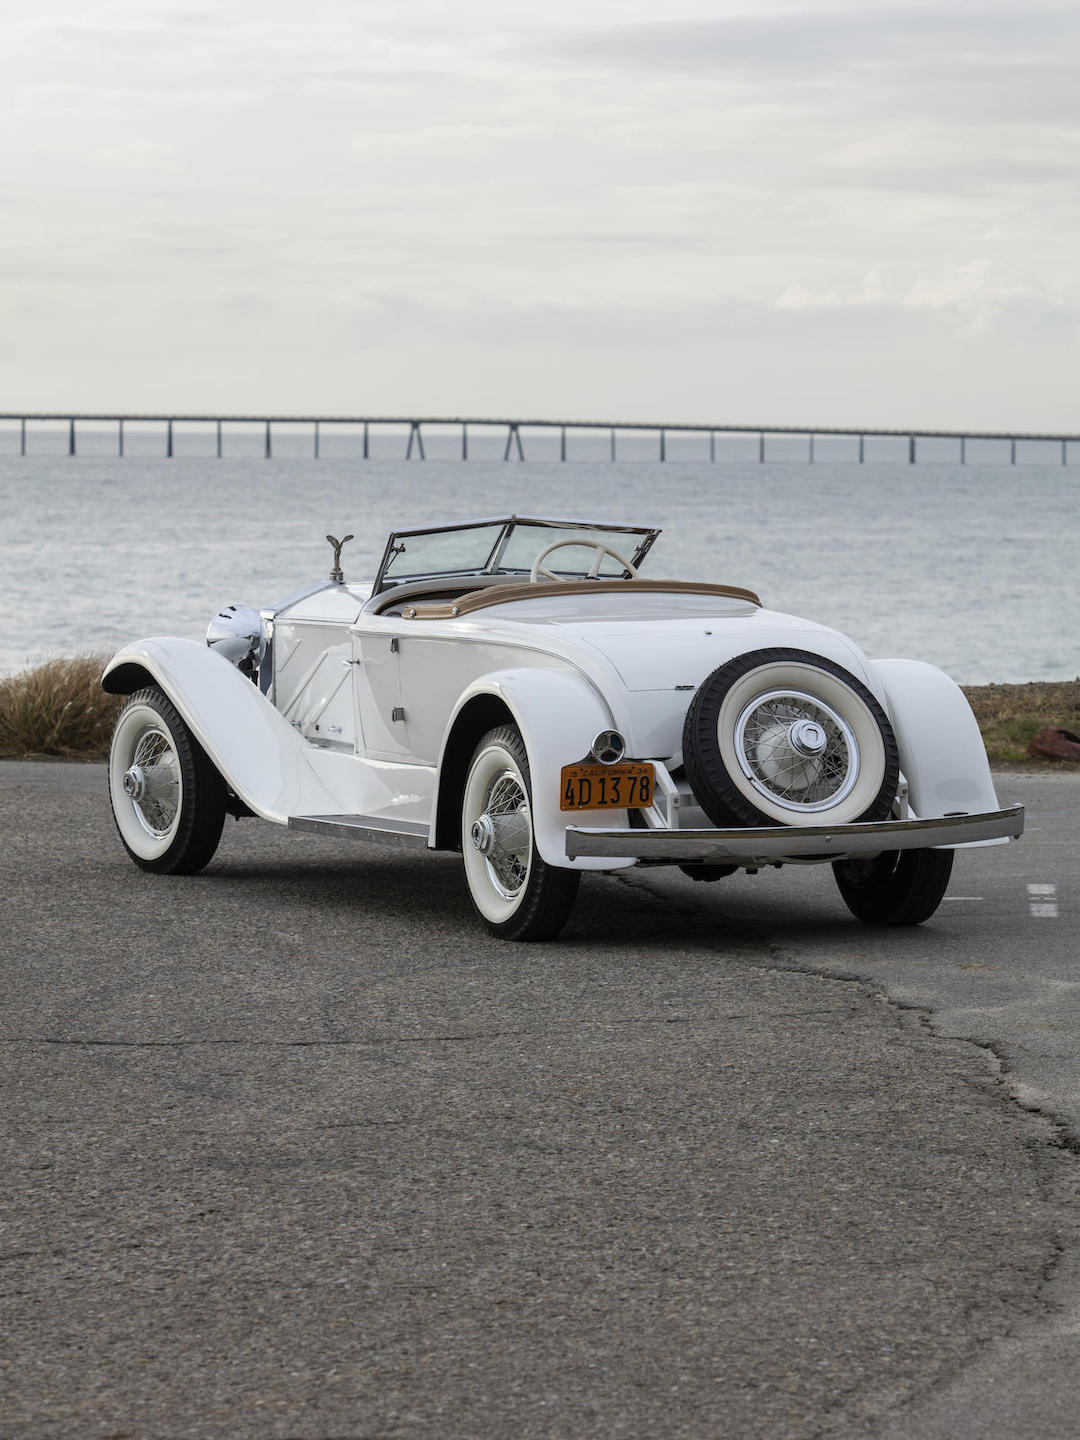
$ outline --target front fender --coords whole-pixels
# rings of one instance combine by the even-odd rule
[[[111,694],[131,694],[148,684],[156,684],[169,698],[228,785],[253,812],[276,823],[286,823],[290,815],[336,813],[341,807],[315,774],[306,757],[307,743],[251,682],[218,653],[197,642],[171,637],[155,637],[130,644],[113,656],[102,677],[102,687]]]
[[[946,674],[930,664],[906,659],[888,659],[869,662],[884,689],[900,753],[900,765],[909,785],[911,809],[918,818],[925,819],[960,813],[981,813],[997,810],[998,802],[981,734],[971,709],[960,687]]]
[[[629,828],[625,811],[562,812],[559,807],[561,766],[585,759],[596,735],[614,724],[612,714],[596,689],[572,668],[519,668],[490,673],[475,680],[459,698],[444,736],[438,763],[440,807],[460,793],[453,777],[443,773],[454,751],[454,736],[470,705],[485,695],[499,699],[510,713],[524,740],[532,781],[532,814],[537,851],[548,864],[562,868],[612,870],[636,863],[631,860],[583,858],[570,862],[566,854],[566,828],[568,824],[601,824],[608,828]]]

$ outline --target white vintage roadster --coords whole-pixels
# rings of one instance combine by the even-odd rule
[[[660,532],[652,527],[513,517],[391,533],[373,583],[345,581],[336,539],[331,578],[262,611],[231,604],[212,619],[205,646],[180,638],[151,638],[126,646],[109,662],[102,684],[129,697],[116,723],[109,768],[111,804],[121,839],[136,865],[161,873],[194,873],[212,859],[226,814],[253,815],[299,830],[462,852],[469,894],[482,921],[498,935],[519,940],[552,937],[569,916],[582,871],[665,864],[700,879],[791,863],[831,864],[842,897],[856,917],[871,924],[906,925],[927,920],[943,898],[956,846],[999,842],[1022,834],[1022,807],[1000,810],[979,731],[962,692],[943,672],[915,660],[870,660],[834,629],[763,608],[755,593],[731,585],[642,578],[639,568]]]

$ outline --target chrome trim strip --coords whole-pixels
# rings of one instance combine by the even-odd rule
[[[920,820],[873,822],[840,825],[678,830],[602,829],[568,826],[565,845],[567,857],[621,857],[674,862],[689,860],[750,865],[805,858],[830,860],[858,855],[871,856],[885,851],[959,845],[994,839],[1019,838],[1024,829],[1024,806],[1016,805],[1000,811]]]
[[[394,531],[395,536],[411,537],[446,532],[453,532],[488,525],[522,524],[526,526],[581,529],[608,529],[625,533],[661,533],[660,527],[647,524],[627,524],[623,522],[572,519],[574,518],[511,514],[484,516],[461,521]]]
[[[428,846],[429,826],[421,822],[405,821],[390,822],[380,817],[343,814],[339,815],[289,816],[287,828],[303,832],[326,834],[400,847]]]

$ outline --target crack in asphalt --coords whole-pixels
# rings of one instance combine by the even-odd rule
[[[799,961],[792,953],[765,936],[741,936],[750,951],[746,962],[759,968],[855,986],[872,1001],[913,1017],[918,1027],[930,1042],[966,1046],[980,1053],[987,1063],[989,1087],[1002,1102],[1043,1121],[1046,1132],[1037,1148],[1080,1157],[1080,1134],[1069,1119],[1019,1093],[1019,1080],[1005,1046],[991,1039],[945,1033],[939,1026],[932,1008],[895,997],[868,976],[851,970]],[[939,1377],[933,1385],[904,1399],[897,1405],[886,1404],[871,1423],[891,1422],[941,1392],[976,1365],[998,1344],[1014,1339],[1034,1323],[1049,1330],[1062,1306],[1048,1293],[1071,1250],[1076,1248],[1077,1225],[1075,1219],[1073,1237],[1066,1237],[1061,1228],[1051,1235],[1048,1251],[1032,1293],[1032,1312],[1020,1314],[996,1337],[975,1342],[969,1356]],[[1068,1204],[1059,1193],[1060,1182],[1036,1169],[1036,1179],[1046,1201],[1059,1212]],[[614,878],[671,906],[669,899],[645,877],[619,871]],[[705,907],[686,897],[682,914],[704,915]],[[823,1440],[833,1428],[836,1410],[813,1434]]]
[[[221,1038],[190,1039],[170,1041],[143,1041],[41,1036],[11,1037],[0,1040],[1,1045],[40,1045],[71,1048],[158,1049],[210,1048],[295,1049],[369,1047],[400,1044],[421,1044],[470,1041],[484,1039],[521,1038],[537,1032],[519,1031],[481,1032],[424,1036],[373,1037],[360,1039],[272,1040]]]
[[[866,976],[800,962],[775,942],[762,941],[770,956],[764,968],[856,985],[872,1000],[914,1018],[920,1030],[932,1042],[965,1046],[980,1052],[987,1062],[989,1087],[1003,1102],[1043,1121],[1047,1131],[1043,1139],[1032,1146],[1050,1152],[1064,1152],[1072,1156],[1080,1155],[1080,1141],[1067,1120],[1042,1106],[1025,1100],[1017,1092],[1011,1063],[1000,1044],[978,1038],[944,1033],[937,1025],[933,1009],[894,997]],[[1071,1245],[1059,1228],[1051,1237],[1049,1249],[1032,1294],[1033,1313],[1018,1314],[999,1336],[975,1342],[969,1356],[941,1375],[933,1385],[884,1410],[877,1418],[878,1422],[893,1421],[944,1390],[977,1364],[997,1345],[1015,1338],[1033,1322],[1050,1328],[1061,1306],[1047,1294],[1071,1248],[1075,1248],[1076,1221]],[[1035,1171],[1036,1181],[1047,1203],[1058,1212],[1066,1207],[1051,1176]],[[828,1434],[828,1424],[815,1434],[823,1439]]]
[[[0,1045],[144,1050],[149,1049],[177,1050],[191,1048],[308,1049],[329,1048],[372,1048],[384,1046],[539,1038],[548,1031],[523,1029],[425,1035],[377,1036],[355,1038],[304,1040],[262,1040],[255,1038],[204,1038],[173,1040],[129,1040],[92,1037],[22,1036],[0,1037]],[[577,1027],[610,1029],[636,1027],[653,1027],[747,1021],[758,1018],[752,1011],[686,1015],[607,1018],[593,1026]],[[797,1009],[774,1012],[773,1019],[792,1019],[836,1016],[836,1007],[824,1006],[818,1009]]]

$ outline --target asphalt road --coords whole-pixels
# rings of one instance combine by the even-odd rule
[[[132,867],[112,832],[101,767],[0,765],[3,1165],[0,1181],[0,1434],[4,1437],[426,1437],[1060,1435],[1077,1402],[1076,1162],[1058,1117],[1076,1123],[1076,998],[1069,971],[1080,783],[1021,779],[1000,790],[1033,806],[1030,835],[1018,846],[967,853],[939,920],[917,931],[879,935],[848,921],[826,871],[787,870],[700,886],[667,871],[588,879],[565,939],[543,947],[499,944],[475,927],[456,861],[230,824],[219,856],[201,877],[159,880]],[[996,1423],[979,1428],[972,1407],[998,1386]],[[1024,1375],[1039,1375],[1041,1413],[1023,1408]],[[1008,1404],[1041,1428],[1010,1428]]]
[[[995,779],[1001,804],[1024,803],[1027,808],[1025,834],[1018,843],[958,852],[946,901],[931,923],[917,931],[882,932],[850,925],[827,868],[787,867],[695,886],[691,898],[711,915],[716,927],[735,926],[816,972],[867,979],[899,1002],[932,1011],[935,1033],[971,1040],[993,1049],[1009,1073],[1012,1087],[1024,1103],[1065,1120],[1072,1140],[1080,1139],[1080,774],[999,775]],[[636,872],[635,879],[674,899],[687,896],[687,882],[677,871]]]
[[[1007,1086],[1021,1106],[1054,1119],[1061,1144],[1080,1152],[1080,775],[998,775],[999,800],[1028,806],[1025,835],[1018,844],[958,853],[944,908],[912,946],[910,933],[875,935],[837,923],[836,901],[822,871],[768,872],[701,887],[715,923],[745,929],[775,947],[776,959],[819,974],[857,976],[898,1002],[927,1011],[934,1034],[976,1042],[998,1056]],[[1049,1307],[1016,1326],[1007,1339],[987,1347],[981,1357],[880,1430],[883,1440],[975,1440],[988,1435],[1070,1440],[1080,1431],[1080,1258],[1074,1243],[1065,1245],[1042,1297]],[[666,874],[652,881],[660,893],[682,894],[683,879],[673,882]]]

